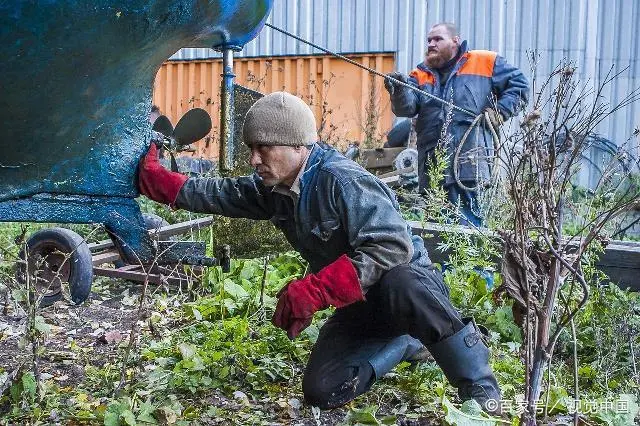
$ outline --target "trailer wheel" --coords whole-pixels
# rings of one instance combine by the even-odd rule
[[[35,284],[38,296],[44,293],[41,300],[41,307],[49,306],[63,297],[62,286],[68,283],[71,298],[75,304],[79,304],[86,300],[90,293],[93,277],[92,255],[84,239],[71,230],[63,228],[50,228],[38,231],[30,236],[26,244],[27,254],[23,248],[20,253],[20,257],[23,261],[18,264],[17,277],[20,282],[26,282],[28,273],[29,278]]]

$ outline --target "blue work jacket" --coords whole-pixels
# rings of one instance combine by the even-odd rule
[[[391,98],[393,113],[401,117],[417,117],[416,125],[420,183],[420,187],[424,188],[427,183],[426,165],[430,155],[442,139],[449,157],[450,165],[445,177],[445,184],[454,183],[453,166],[454,155],[464,134],[476,116],[489,107],[496,108],[506,120],[511,117],[527,102],[528,92],[528,81],[521,71],[495,52],[480,50],[467,50],[467,41],[460,45],[461,54],[445,83],[442,83],[438,72],[421,63],[409,74],[409,82],[424,91],[471,112],[472,114],[453,109],[444,104],[404,86],[397,86]],[[494,155],[491,134],[486,126],[479,126],[472,131],[461,148],[457,167],[459,180],[470,182],[486,181],[491,176],[487,159]],[[443,128],[448,120],[444,133]]]

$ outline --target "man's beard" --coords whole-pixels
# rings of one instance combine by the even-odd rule
[[[428,51],[426,56],[425,61],[428,67],[435,69],[441,68],[450,60],[454,57],[454,49],[451,47],[447,47],[439,50],[436,55],[429,55]]]

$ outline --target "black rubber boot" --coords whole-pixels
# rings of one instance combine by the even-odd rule
[[[501,414],[500,405],[501,393],[497,382],[491,368],[488,363],[489,351],[483,342],[481,332],[471,318],[464,319],[465,327],[457,333],[434,344],[428,345],[427,348],[443,371],[449,382],[458,389],[458,394],[462,401],[473,399],[488,413],[497,415]]]

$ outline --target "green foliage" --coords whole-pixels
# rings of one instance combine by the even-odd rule
[[[211,269],[205,286],[210,290],[210,295],[184,305],[184,310],[192,323],[164,339],[151,341],[142,356],[155,365],[152,382],[147,389],[198,392],[208,389],[223,389],[229,391],[249,385],[253,392],[278,391],[281,382],[286,383],[293,378],[295,368],[294,363],[302,358],[308,346],[304,341],[289,342],[284,333],[278,332],[269,324],[264,324],[265,315],[255,315],[275,307],[275,293],[285,284],[303,273],[304,265],[298,256],[287,254],[274,259],[265,266],[261,259],[234,261],[230,273],[224,274],[217,268]],[[260,292],[264,276],[264,293]]]
[[[576,319],[580,386],[584,389],[589,389],[592,395],[608,395],[619,392],[638,392],[640,388],[636,376],[637,365],[635,360],[637,356],[636,352],[640,346],[640,296],[636,293],[629,292],[613,286],[594,286],[590,288],[591,297]],[[566,332],[561,335],[556,351],[559,363],[568,363],[572,356],[572,340],[570,333]]]
[[[128,397],[124,397],[117,400],[112,401],[107,407],[104,413],[104,426],[116,426],[123,425],[132,426],[150,424],[158,424],[157,419],[153,416],[153,412],[156,411],[156,407],[146,402],[141,402]]]
[[[379,420],[375,415],[379,407],[372,405],[361,408],[351,408],[346,417],[341,425],[345,426],[376,425],[396,425],[396,416],[385,416]]]
[[[499,419],[494,419],[488,418],[483,413],[481,408],[478,403],[472,400],[464,402],[459,409],[445,397],[442,398],[442,406],[446,415],[445,417],[445,421],[448,425],[455,426],[495,426],[499,424],[510,423]]]
[[[241,424],[261,424],[266,420],[252,405],[257,401],[293,393],[299,398],[302,369],[322,322],[332,312],[326,311],[317,314],[314,322],[296,341],[290,342],[284,333],[269,324],[278,291],[291,280],[305,274],[307,267],[298,254],[289,253],[276,257],[233,260],[230,273],[223,273],[219,267],[208,269],[199,288],[200,297],[189,301],[174,295],[155,294],[151,320],[160,333],[142,335],[140,355],[132,357],[126,369],[127,386],[114,394],[114,384],[119,381],[120,364],[108,362],[98,366],[85,365],[86,378],[77,388],[60,388],[50,379],[43,380],[40,397],[32,373],[25,373],[0,401],[9,406],[8,419],[15,423],[50,421],[53,412],[64,419],[111,425],[186,424],[206,418],[220,418]],[[627,424],[637,410],[634,397],[639,391],[634,363],[637,356],[640,303],[636,294],[597,284],[600,277],[591,262],[585,265],[594,284],[590,287],[591,299],[576,319],[581,398],[588,402],[625,400],[630,412],[623,413],[606,409],[589,412],[590,419],[602,424],[615,425]],[[472,316],[490,329],[491,362],[506,399],[514,400],[524,393],[524,368],[521,359],[522,333],[514,321],[511,303],[494,296],[502,277],[495,271],[495,261],[498,257],[494,242],[484,234],[460,236],[456,233],[445,234],[440,248],[454,253],[443,273],[452,299],[464,316]],[[466,404],[459,408],[454,403],[455,393],[434,361],[413,366],[404,362],[350,406],[342,424],[392,424],[400,418],[438,417],[451,424],[483,424],[495,421],[480,417]],[[570,413],[572,398],[572,338],[566,331],[561,336],[552,360],[549,391],[542,396],[550,415]],[[226,222],[219,221],[220,230],[204,231],[211,247],[225,240],[227,234],[237,238],[235,252],[272,254],[279,242],[270,243],[265,231],[266,222],[246,222],[256,226],[246,235]],[[241,408],[235,409],[209,405],[206,398],[214,392],[220,392],[230,399],[240,389],[245,396]],[[443,225],[451,221],[450,209],[417,209],[412,204],[410,213],[420,217],[438,214]],[[193,215],[181,212],[178,220],[168,209],[150,203],[142,207],[168,217],[169,222],[192,219]],[[44,338],[51,328],[39,315],[32,327]],[[488,275],[493,275],[494,285],[488,286]],[[583,412],[589,408],[585,402]]]
[[[249,402],[299,391],[302,369],[318,327],[329,313],[318,314],[314,325],[294,341],[289,341],[284,333],[268,323],[278,290],[289,281],[304,274],[306,266],[298,255],[289,253],[269,260],[265,271],[264,258],[233,261],[230,273],[225,274],[218,268],[210,268],[203,283],[203,296],[174,310],[161,298],[155,306],[159,311],[158,328],[166,322],[168,328],[158,336],[143,335],[140,357],[132,359],[128,371],[130,384],[113,397],[113,386],[119,379],[119,365],[110,363],[85,367],[87,379],[75,389],[60,389],[50,379],[44,381],[44,397],[39,403],[32,373],[27,373],[11,387],[9,416],[15,423],[27,419],[48,418],[54,410],[64,416],[112,425],[183,424],[208,416],[236,419],[244,424],[261,423],[260,414],[247,406],[240,411],[206,406],[206,396],[218,390],[230,397],[241,388]],[[619,338],[626,335],[636,346],[638,295],[612,287],[593,287],[593,297],[576,321],[580,359],[581,398],[587,401],[615,401],[638,392],[633,377],[633,359],[628,340]],[[448,386],[441,371],[433,361],[413,366],[404,362],[354,403],[343,420],[343,424],[390,424],[400,416],[418,415],[446,416],[448,424],[482,424],[486,421],[465,406],[458,408],[452,403],[456,391]],[[524,391],[524,373],[519,351],[522,337],[514,322],[510,304],[493,298],[495,287],[489,289],[484,279],[472,271],[464,278],[454,270],[446,270],[445,277],[452,293],[464,314],[471,314],[491,329],[492,365],[503,390],[503,397],[512,401]],[[573,385],[571,375],[572,351],[569,336],[563,335],[553,360],[548,408],[551,415],[570,412]],[[603,424],[620,425],[631,418],[635,405],[625,399],[631,414],[607,410],[594,411],[589,417]]]
[[[188,391],[192,393],[204,392],[208,389],[221,389],[227,391],[232,391],[241,387],[249,387],[252,392],[260,392],[279,391],[281,382],[285,384],[292,379],[295,369],[293,361],[299,361],[304,354],[305,344],[300,342],[290,342],[283,333],[276,333],[270,325],[262,326],[255,326],[247,319],[235,317],[211,322],[203,319],[161,341],[152,341],[143,352],[143,358],[149,361],[155,367],[146,388],[153,391]]]
[[[594,419],[609,426],[624,426],[634,424],[640,410],[637,401],[636,395],[626,394],[622,394],[614,401],[608,401],[604,404],[598,405],[606,407],[604,410],[599,410],[594,413]],[[582,407],[583,411],[588,411],[588,407]]]
[[[23,402],[27,403],[31,403],[35,402],[37,391],[37,386],[33,372],[27,372],[22,375],[20,380],[13,383],[10,389],[11,398],[15,403],[19,403]]]
[[[442,385],[446,380],[441,370],[435,362],[424,362],[417,365],[412,365],[406,362],[402,362],[396,368],[393,373],[388,376],[388,381],[385,386],[393,385],[393,387],[402,393],[402,401],[409,402],[418,405],[426,405],[431,403],[437,399],[441,390]],[[438,383],[440,387],[433,385]]]
[[[209,273],[203,281],[203,286],[211,296],[201,298],[196,302],[185,305],[185,311],[190,315],[198,319],[214,320],[232,316],[240,316],[245,317],[257,308],[264,308],[273,309],[277,300],[275,296],[278,291],[291,280],[301,277],[305,270],[306,266],[297,254],[289,253],[280,256],[272,260],[265,265],[265,259],[238,260],[232,262],[230,273],[224,274],[219,267],[209,269]]]
[[[523,341],[521,329],[515,324],[511,304],[509,303],[495,308],[486,318],[486,324],[489,329],[499,333],[503,341],[509,342],[513,342],[521,344]]]
[[[448,195],[442,184],[444,180],[445,173],[449,167],[449,158],[444,148],[440,147],[434,150],[434,157],[432,162],[430,162],[427,168],[428,178],[428,188],[425,193],[426,202],[423,206],[424,212],[424,216],[427,220],[440,223],[448,223],[454,216],[454,208],[448,201]]]
[[[450,204],[441,185],[447,159],[439,151],[430,171],[429,188],[420,204],[403,195],[403,215],[410,219],[426,219],[444,226],[444,231],[440,233],[441,241],[438,250],[447,254],[448,260],[444,267],[444,280],[450,291],[450,298],[464,316],[473,316],[478,323],[488,326],[491,335],[492,365],[502,389],[504,398],[513,402],[524,395],[523,336],[522,331],[514,320],[511,302],[494,294],[501,283],[501,275],[495,271],[501,255],[499,243],[485,229],[475,233],[447,232],[457,220],[455,207]],[[578,349],[580,398],[583,402],[610,401],[627,394],[637,395],[640,390],[636,361],[640,340],[640,320],[637,294],[623,291],[618,288],[599,285],[605,277],[595,268],[595,262],[605,248],[597,241],[589,248],[582,265],[586,279],[592,284],[589,289],[591,299],[575,319]],[[548,391],[543,392],[541,408],[551,415],[570,414],[573,400],[573,343],[569,332],[565,329],[556,347],[549,371]],[[576,216],[569,215],[565,226],[576,234],[581,232],[581,223],[592,218],[586,214],[594,205],[602,206],[611,201],[603,194],[588,194],[577,189],[568,207]],[[560,293],[567,304],[575,306],[583,294],[571,280],[567,280]],[[581,411],[600,423],[615,424],[611,419],[620,414],[605,410],[586,410],[583,406]],[[460,417],[457,409],[449,403],[445,405],[446,421],[452,424],[467,424],[468,419]],[[503,226],[509,211],[498,204],[491,213],[500,213],[502,217],[489,217],[488,224],[492,226]],[[414,389],[414,394],[421,394],[422,382],[408,381],[408,388]],[[624,421],[630,423],[635,413],[627,414]],[[522,411],[512,410],[511,414],[515,420]],[[605,233],[616,227],[612,221],[605,229]],[[426,383],[435,382],[433,376]],[[489,286],[491,276],[494,282]]]

